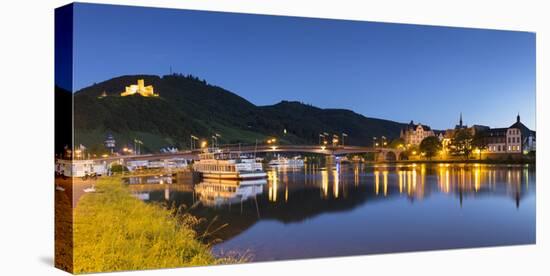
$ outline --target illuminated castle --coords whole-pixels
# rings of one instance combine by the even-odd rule
[[[154,93],[154,89],[152,85],[145,86],[144,84],[144,80],[143,79],[139,79],[136,84],[138,85],[134,84],[125,87],[125,91],[121,93],[121,96],[128,96],[133,95],[137,93],[144,97],[158,97],[159,95]]]

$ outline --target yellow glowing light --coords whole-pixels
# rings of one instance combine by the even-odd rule
[[[376,170],[374,174],[375,180],[375,192],[377,196],[379,193],[379,172],[377,171]]]
[[[404,176],[403,171],[399,171],[398,173],[399,177],[399,191],[400,195],[402,193],[403,185],[403,180]]]
[[[144,97],[158,97],[159,95],[154,93],[154,89],[152,85],[145,86],[144,84],[144,80],[142,79],[138,79],[137,84],[133,84],[125,87],[125,91],[120,94],[122,96],[128,96],[138,94]]]
[[[275,202],[277,201],[278,183],[278,177],[277,172],[273,171],[269,171],[268,174],[268,179],[271,180],[268,193],[268,197],[270,201]]]
[[[333,172],[333,194],[335,198],[338,198],[339,196],[339,173],[337,169],[334,169]]]
[[[481,179],[480,174],[480,169],[478,169],[474,171],[474,188],[477,193],[478,190],[479,192]]]
[[[201,144],[201,148],[203,148],[207,147],[208,144],[207,141],[202,141]]]
[[[388,184],[388,171],[383,171],[383,182],[384,192],[384,196],[387,196]]]
[[[328,176],[328,171],[326,170],[322,170],[321,173],[321,188],[323,196],[326,197],[328,196],[328,181],[329,183]]]
[[[289,201],[288,200],[288,185],[286,185],[285,188],[285,202]]]

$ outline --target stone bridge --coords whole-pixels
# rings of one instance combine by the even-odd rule
[[[220,149],[240,152],[245,154],[262,153],[309,153],[336,156],[351,154],[370,153],[374,153],[376,161],[380,162],[389,161],[397,161],[403,159],[403,150],[390,148],[357,146],[330,146],[308,145],[243,145],[241,146],[235,145],[229,146],[221,146]],[[132,155],[112,156],[94,159],[95,162],[104,162],[108,164],[121,163],[138,160],[167,160],[177,158],[182,158],[192,160],[198,159],[199,150],[193,151],[183,151],[175,153],[162,153],[154,154]]]
[[[256,146],[250,145],[244,146],[223,146],[220,148],[235,151],[239,151],[243,153],[310,153],[326,155],[333,155],[335,156],[351,154],[370,153],[375,153],[375,161],[395,161],[402,160],[403,156],[403,150],[399,149],[376,147],[354,146],[330,146],[308,145],[260,145]]]

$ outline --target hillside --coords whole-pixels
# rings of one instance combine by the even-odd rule
[[[130,143],[135,138],[144,141],[144,151],[155,152],[165,146],[174,145],[180,148],[189,148],[191,134],[199,137],[208,138],[217,133],[221,135],[220,143],[254,143],[256,139],[261,142],[272,136],[277,137],[281,143],[290,143],[313,144],[318,143],[319,132],[338,133],[345,132],[349,135],[347,140],[349,144],[362,145],[370,144],[373,136],[397,137],[403,124],[391,121],[365,117],[349,110],[337,109],[323,109],[297,102],[284,101],[271,106],[256,106],[238,95],[192,76],[172,75],[165,76],[137,75],[119,77],[87,87],[76,92],[74,97],[75,135],[75,143],[85,145],[94,152],[104,152],[102,144],[107,132],[112,132],[119,146]],[[148,98],[137,95],[125,97],[118,96],[126,85],[133,84],[142,77],[147,85],[152,85],[160,97]],[[105,92],[108,97],[99,97]],[[282,133],[285,128],[287,133]]]

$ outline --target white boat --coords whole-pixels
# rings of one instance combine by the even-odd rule
[[[289,158],[279,156],[275,159],[271,160],[268,164],[269,166],[278,167],[303,167],[304,165],[304,160],[299,157]]]
[[[199,154],[199,160],[193,164],[193,169],[198,172],[200,172],[203,178],[210,179],[246,180],[266,178],[267,174],[263,170],[262,163],[257,161],[253,158],[241,155],[236,152],[232,152],[217,150],[212,150]]]

